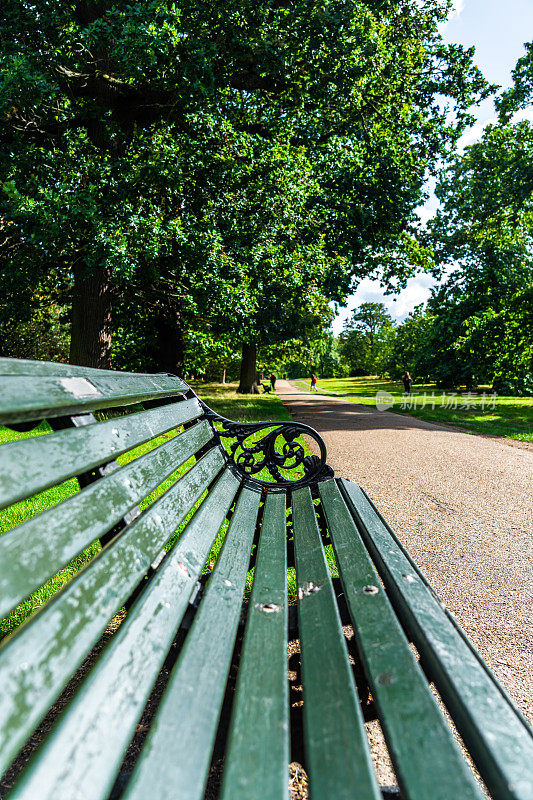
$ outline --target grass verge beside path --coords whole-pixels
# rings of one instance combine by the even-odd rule
[[[477,393],[459,392],[442,392],[432,383],[415,383],[409,397],[404,395],[402,383],[382,380],[371,375],[359,378],[321,379],[317,386],[317,393],[340,396],[351,402],[376,406],[376,392],[385,392],[391,395],[390,402],[394,403],[388,410],[398,413],[409,414],[427,421],[441,422],[464,428],[466,432],[493,435],[533,443],[533,397],[506,397],[493,395],[489,386],[479,388]],[[296,380],[297,387],[309,391],[309,380]]]
[[[212,410],[221,415],[236,421],[248,422],[263,421],[283,421],[291,419],[290,415],[276,394],[270,393],[255,395],[242,395],[236,394],[237,383],[226,384],[212,383],[199,383],[193,382],[192,387],[198,395]]]

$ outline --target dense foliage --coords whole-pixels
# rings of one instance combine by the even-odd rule
[[[384,352],[388,349],[388,343],[392,333],[392,318],[383,303],[366,302],[353,311],[351,315],[345,322],[344,329],[339,338],[339,349],[350,376],[370,375],[382,372],[382,360]]]
[[[400,287],[417,266],[428,264],[428,251],[417,242],[414,210],[423,197],[424,178],[450,153],[468,118],[467,107],[488,91],[467,50],[443,44],[437,27],[449,10],[449,0],[295,0],[197,0],[101,3],[97,0],[40,2],[6,0],[1,9],[0,158],[1,320],[29,320],[50,279],[61,304],[71,307],[71,361],[96,365],[115,364],[181,371],[185,357],[217,359],[221,347],[234,354],[239,342],[253,344],[308,337],[328,324],[327,301],[342,301],[356,279],[380,272],[387,283]]]
[[[480,141],[467,148],[442,176],[436,190],[443,206],[430,225],[439,263],[453,266],[452,272],[431,298],[428,308],[435,316],[433,337],[427,367],[445,385],[492,383],[497,391],[508,394],[533,393],[533,320],[531,299],[533,295],[533,125],[526,121],[514,123],[508,122],[486,128]]]
[[[442,388],[473,388],[480,384],[490,384],[500,394],[533,394],[533,125],[527,121],[512,121],[512,114],[533,101],[533,44],[526,44],[526,55],[519,60],[513,75],[514,86],[499,96],[500,122],[486,127],[480,140],[456,155],[440,174],[436,189],[441,206],[430,223],[426,244],[431,247],[434,261],[442,276],[425,307],[420,306],[401,324],[392,328],[382,338],[379,357],[370,364],[365,358],[364,339],[352,332],[352,357],[347,359],[352,375],[359,365],[364,371],[399,377],[405,369],[421,378],[431,378]],[[348,339],[346,330],[340,340]]]

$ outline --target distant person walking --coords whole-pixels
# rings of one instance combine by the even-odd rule
[[[275,386],[277,378],[275,374],[273,372],[270,376],[270,381],[273,392],[275,390]]]
[[[316,391],[317,389],[317,379],[315,375],[313,373],[311,376],[311,382],[310,391]]]
[[[405,393],[410,394],[411,390],[412,383],[412,379],[409,372],[405,371],[402,377],[402,380],[404,385],[404,389]]]

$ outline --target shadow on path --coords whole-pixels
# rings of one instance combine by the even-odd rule
[[[376,407],[344,401],[342,398],[306,393],[294,388],[286,381],[278,381],[277,389],[281,400],[289,409],[294,419],[309,425],[319,431],[352,430],[381,430],[385,429],[400,430],[416,429],[421,430],[450,430],[453,426],[444,426],[406,415],[384,411],[379,411]],[[453,430],[468,435],[466,431],[454,426]]]

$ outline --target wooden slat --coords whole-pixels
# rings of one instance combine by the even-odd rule
[[[0,446],[0,508],[44,490],[64,480],[90,470],[171,429],[201,416],[203,410],[195,398],[101,423],[59,431],[53,434],[23,439]]]
[[[123,756],[188,604],[189,599],[237,485],[230,482],[229,492],[204,504],[193,518],[154,578],[128,614],[128,618],[91,673],[58,725],[12,795],[13,800],[57,800],[61,798],[92,800],[106,800]]]
[[[105,374],[87,377],[2,377],[0,399],[0,424],[6,424],[29,420],[38,420],[117,406],[136,404],[148,400],[181,395],[189,389],[179,378],[154,375],[150,376],[112,375]]]
[[[304,724],[306,758],[310,781],[310,793],[314,800],[354,800],[378,800],[381,796],[374,772],[360,708],[328,567],[317,524],[314,506],[309,489],[305,488],[294,492],[292,500],[297,583],[298,587],[298,613],[302,668]]]
[[[244,489],[234,512],[222,551],[179,659],[173,671],[137,766],[128,784],[124,797],[133,800],[154,796],[161,800],[201,800],[203,794],[233,650],[255,528],[260,497],[258,493]]]
[[[99,480],[74,496],[30,519],[0,537],[0,617],[4,616],[33,591],[92,543],[113,527],[129,511],[213,437],[207,422],[203,421],[172,440],[126,466]]]
[[[242,653],[240,661],[235,701],[226,756],[221,800],[288,800],[289,724],[288,670],[287,655],[288,623],[286,565],[286,502],[284,494],[269,494],[266,499]]]
[[[125,375],[136,376],[140,373],[108,370],[80,366],[55,362],[49,362],[45,361],[7,358],[0,358],[0,376],[57,376],[66,377],[100,375]]]
[[[342,480],[340,484],[349,506],[358,523],[361,533],[384,582],[395,609],[407,626],[411,636],[481,774],[490,790],[498,800],[530,800],[533,796],[533,737],[531,731],[506,697],[484,663],[418,572],[413,569],[412,563],[359,487],[350,481]]]
[[[170,537],[216,474],[220,465],[220,455],[213,450],[127,529],[118,539],[107,547],[60,593],[38,614],[31,618],[0,650],[0,680],[3,690],[0,696],[0,773],[4,770],[101,635],[109,621],[118,611],[146,573]],[[201,516],[194,526],[203,541],[219,528],[239,484],[231,474],[224,473],[200,508]],[[189,541],[184,554],[194,567],[194,549]],[[194,570],[202,569],[199,563]]]
[[[353,520],[335,482],[331,480],[320,484],[319,488],[336,557],[344,592],[350,611],[357,644],[401,787],[408,800],[449,800],[454,797],[463,800],[481,800],[483,795],[465,762],[442,716],[387,597]]]

